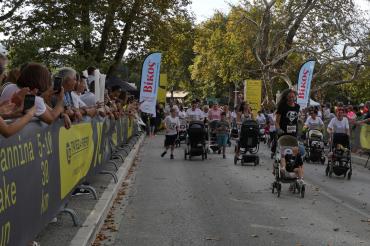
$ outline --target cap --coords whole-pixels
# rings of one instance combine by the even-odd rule
[[[358,106],[363,107],[365,106],[364,103],[362,103]]]
[[[8,54],[8,52],[4,45],[3,46],[0,42],[0,55],[6,57]]]

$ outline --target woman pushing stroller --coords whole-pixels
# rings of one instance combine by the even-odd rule
[[[288,89],[283,91],[279,102],[278,101],[276,116],[276,125],[277,139],[284,135],[290,135],[297,139],[298,119],[300,107],[296,102],[296,93],[293,89]],[[292,148],[292,152],[295,163],[292,170],[288,170],[289,171],[294,171],[299,179],[303,179],[303,163],[298,145]],[[287,166],[286,165],[287,161],[285,157],[285,153],[281,153],[280,166],[282,175],[287,175]],[[277,141],[275,141],[271,150],[275,153],[277,145]]]

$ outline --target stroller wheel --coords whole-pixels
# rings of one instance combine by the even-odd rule
[[[258,165],[260,160],[259,161],[259,157],[257,156],[254,163],[254,166]]]
[[[203,162],[205,158],[205,154],[203,152],[202,156],[202,160]]]
[[[300,192],[301,199],[302,198],[304,198],[305,194],[305,185],[302,185]]]
[[[282,186],[280,183],[277,183],[277,196],[280,197]]]

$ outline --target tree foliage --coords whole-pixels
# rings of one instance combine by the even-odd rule
[[[243,79],[252,78],[259,78],[263,80],[264,97],[268,102],[273,99],[274,91],[284,81],[289,87],[296,83],[297,72],[301,64],[309,58],[316,58],[317,64],[313,84],[313,93],[329,86],[355,82],[369,65],[370,42],[368,37],[370,28],[369,23],[359,9],[355,8],[353,1],[349,0],[306,0],[302,1],[294,0],[256,0],[251,2],[246,0],[241,4],[234,6],[229,14],[225,15],[218,13],[198,27],[198,34],[194,48],[196,55],[194,64],[191,68],[193,79],[198,81],[205,90],[216,85],[240,84]]]
[[[170,17],[186,11],[185,7],[189,4],[188,0],[91,0],[71,1],[49,0],[25,0],[28,7],[18,11],[9,19],[3,23],[5,33],[9,38],[9,45],[12,49],[11,56],[12,65],[16,66],[30,60],[41,61],[51,66],[70,65],[80,69],[85,68],[89,65],[97,65],[112,74],[120,64],[127,50],[135,52],[143,48],[150,38],[155,34],[152,30]]]

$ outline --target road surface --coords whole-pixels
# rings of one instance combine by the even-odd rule
[[[175,160],[170,160],[168,155],[163,158],[160,157],[164,136],[157,136],[146,140],[139,157],[140,161],[132,178],[125,206],[116,213],[117,230],[106,245],[148,246],[197,245],[302,245],[307,246],[370,245],[370,171],[360,166],[354,166],[352,180],[325,177],[324,166],[317,164],[305,164],[306,197],[302,199],[288,191],[288,184],[283,185],[283,190],[280,198],[271,193],[271,184],[273,180],[269,148],[262,144],[259,153],[261,164],[257,167],[234,165],[232,148],[228,149],[227,160],[222,159],[222,155],[210,154],[208,160],[203,161],[199,158],[184,161],[183,146],[175,151]]]

